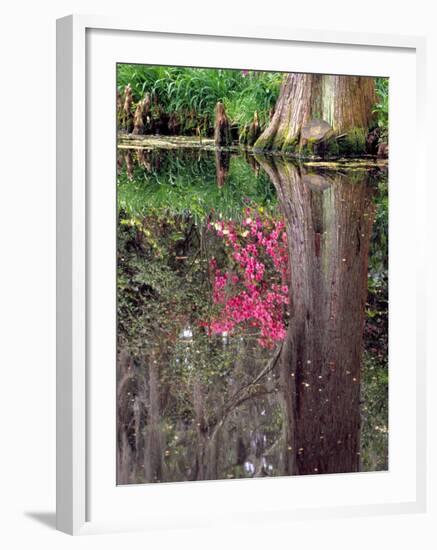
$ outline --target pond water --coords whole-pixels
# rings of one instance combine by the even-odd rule
[[[148,149],[119,149],[117,188],[118,201],[117,314],[117,484],[121,484],[289,475],[300,467],[299,473],[350,471],[347,466],[330,467],[328,458],[313,460],[309,438],[297,451],[290,442],[307,436],[294,427],[290,436],[290,411],[299,416],[303,428],[309,419],[289,401],[290,393],[300,400],[302,410],[316,411],[322,425],[331,409],[323,392],[338,382],[335,365],[342,365],[358,382],[341,400],[359,405],[360,425],[350,439],[358,438],[358,471],[387,469],[388,426],[387,305],[387,172],[370,161],[300,165],[278,158],[257,157],[245,152],[155,147]],[[300,394],[290,383],[295,372],[300,374],[299,384],[315,391]],[[284,341],[293,342],[293,351],[285,349]]]

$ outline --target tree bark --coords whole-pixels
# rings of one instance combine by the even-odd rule
[[[122,120],[122,129],[129,133],[133,130],[133,119],[131,110],[133,101],[133,95],[131,87],[129,83],[125,88],[124,95],[123,111]]]
[[[215,119],[215,129],[214,138],[216,146],[228,146],[232,144],[232,140],[229,122],[225,112],[224,105],[219,101],[216,106]]]
[[[254,148],[261,151],[272,150],[293,153],[300,156],[330,156],[344,154],[364,154],[366,136],[373,120],[372,108],[376,100],[374,78],[364,77],[289,73],[286,77],[282,85],[273,116],[269,125],[255,143]],[[312,121],[329,123],[331,130],[328,135],[311,137],[302,130]]]
[[[257,111],[255,111],[252,122],[250,124],[244,125],[240,133],[239,137],[239,141],[240,145],[247,146],[253,146],[256,141],[261,133],[260,128],[259,119]]]
[[[369,173],[364,171],[354,172],[348,175],[339,171],[312,173],[282,160],[268,161],[259,159],[275,185],[286,224],[290,264],[289,326],[281,357],[281,384],[283,391],[286,422],[286,455],[285,474],[289,475],[359,471],[360,460],[360,386],[365,304],[367,295],[368,252],[373,216],[372,188]]]
[[[140,100],[137,105],[135,110],[133,122],[134,128],[133,126],[132,134],[135,135],[142,135],[144,132],[144,123],[143,119],[144,111],[144,100]]]

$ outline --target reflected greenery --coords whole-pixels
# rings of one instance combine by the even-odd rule
[[[260,171],[252,156],[245,157],[229,152],[229,167],[222,185],[217,185],[217,160],[213,152],[186,150],[162,152],[156,151],[119,151],[121,168],[118,178],[118,208],[132,216],[144,216],[152,209],[165,210],[172,214],[190,214],[195,220],[200,222],[215,212],[227,218],[234,219],[242,216],[242,205],[253,203],[260,206],[273,207],[277,201],[272,183],[264,172]]]

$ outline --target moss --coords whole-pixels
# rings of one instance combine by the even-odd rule
[[[254,144],[254,151],[260,152],[265,151],[280,152],[284,154],[288,154],[295,155],[301,158],[311,159],[315,157],[330,158],[345,156],[355,156],[364,154],[366,151],[366,142],[367,130],[360,128],[353,128],[347,134],[337,137],[331,134],[321,141],[315,138],[309,138],[301,143],[299,143],[299,136],[288,137],[285,130],[277,133],[269,137],[260,136]]]
[[[295,153],[298,147],[299,141],[299,137],[296,135],[291,138],[285,139],[284,140],[281,148],[281,152],[286,153]]]
[[[367,131],[362,128],[353,128],[344,136],[339,139],[337,139],[339,154],[344,155],[354,155],[361,154],[365,153],[366,147],[366,139]]]
[[[254,151],[262,152],[265,151],[269,151],[273,149],[274,149],[274,145],[276,136],[275,134],[267,137],[263,134],[260,134],[262,135],[258,138],[253,147]]]
[[[271,148],[274,151],[281,151],[286,139],[286,134],[284,130],[282,131],[277,131],[272,141]]]
[[[299,147],[297,151],[297,153],[300,158],[305,158],[309,159],[313,158],[318,155],[317,154],[317,145],[313,140],[312,142],[308,140],[299,145]]]
[[[340,137],[330,136],[326,139],[319,141],[312,139],[306,140],[299,150],[299,155],[303,158],[319,157],[326,158],[337,158],[343,156],[355,156],[365,153],[366,137],[366,130],[359,128],[354,128],[345,135]]]
[[[339,144],[338,143],[337,139],[333,138],[324,143],[325,148],[324,149],[324,156],[329,157],[334,157],[339,156],[340,152]]]

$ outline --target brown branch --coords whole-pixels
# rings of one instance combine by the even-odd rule
[[[267,374],[272,371],[276,364],[280,356],[282,349],[282,341],[276,349],[273,355],[266,365],[262,370],[254,379],[244,386],[238,389],[231,397],[229,401],[230,403],[240,394],[244,391],[248,389],[256,384]]]
[[[276,349],[274,354],[259,374],[250,382],[235,392],[228,402],[223,406],[221,419],[215,424],[210,439],[210,443],[214,440],[218,431],[223,425],[225,420],[232,411],[246,401],[251,398],[272,393],[275,390],[258,392],[254,393],[250,391],[263,377],[274,369],[280,356],[282,349],[282,342]],[[240,395],[245,391],[247,395]]]

